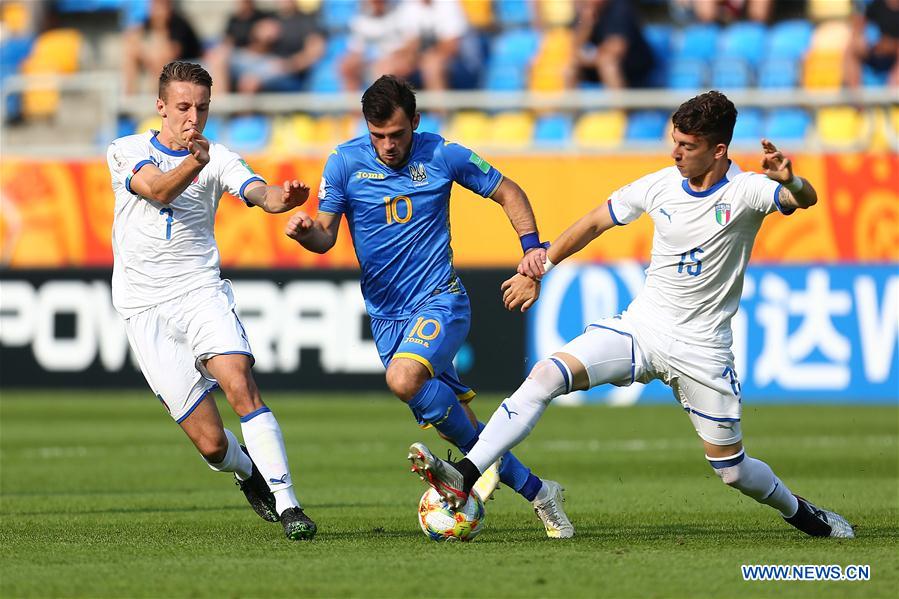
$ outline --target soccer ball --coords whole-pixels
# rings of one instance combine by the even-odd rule
[[[484,504],[476,493],[471,493],[468,500],[462,508],[455,510],[440,497],[436,490],[429,488],[423,495],[419,503],[418,516],[420,526],[425,535],[432,540],[437,542],[450,541],[471,541],[481,532],[485,515]]]

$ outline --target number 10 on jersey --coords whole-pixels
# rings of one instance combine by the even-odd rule
[[[407,196],[401,195],[396,197],[384,196],[384,200],[386,212],[386,220],[387,224],[391,224],[395,222],[403,225],[411,220],[413,211],[412,206],[412,200]],[[402,208],[398,208],[400,204],[404,204]]]

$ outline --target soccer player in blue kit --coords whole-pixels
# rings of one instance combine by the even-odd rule
[[[312,252],[325,253],[335,245],[342,215],[346,216],[362,272],[362,291],[390,391],[407,404],[421,426],[430,425],[465,454],[475,443],[482,428],[468,406],[475,391],[461,382],[452,361],[466,337],[470,326],[470,306],[466,291],[453,268],[449,221],[449,198],[454,182],[501,205],[522,242],[523,264],[542,264],[546,256],[545,244],[540,243],[532,210],[524,190],[472,151],[432,133],[415,133],[419,121],[414,92],[406,82],[386,74],[373,83],[362,96],[362,109],[370,133],[337,146],[326,163],[319,192],[319,210],[315,220],[303,212],[296,212],[286,226],[285,234]],[[531,502],[550,538],[570,538],[575,531],[562,507],[563,489],[557,482],[540,479],[509,452],[499,462],[499,479]]]

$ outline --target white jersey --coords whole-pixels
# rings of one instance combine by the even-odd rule
[[[629,224],[646,211],[654,221],[651,262],[646,272],[645,286],[628,308],[628,315],[647,328],[695,345],[729,350],[732,343],[730,320],[739,307],[744,275],[758,229],[766,215],[781,208],[777,199],[781,185],[761,174],[742,171],[732,162],[725,177],[706,191],[693,191],[674,165],[642,178],[614,192],[607,203],[615,224]]]
[[[220,280],[220,258],[213,231],[215,211],[225,190],[243,199],[246,186],[253,181],[262,181],[238,155],[220,144],[210,143],[210,161],[181,195],[168,205],[136,195],[130,187],[131,177],[147,164],[155,164],[163,173],[172,170],[189,154],[187,150],[172,150],[162,145],[156,138],[158,131],[151,130],[145,133],[116,139],[109,147],[107,156],[115,199],[115,211],[112,239],[114,266],[112,281],[113,304],[120,314],[126,318],[197,288],[217,284]]]

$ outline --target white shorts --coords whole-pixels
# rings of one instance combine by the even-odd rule
[[[247,336],[237,315],[230,281],[224,280],[217,285],[199,288],[137,314],[125,320],[127,335],[142,372],[156,396],[175,420],[180,423],[187,418],[207,394],[219,385],[202,364],[210,357],[226,354],[245,354],[253,358]]]
[[[627,386],[635,382],[645,383],[655,379],[662,380],[673,389],[675,398],[688,414],[698,435],[705,441],[715,445],[729,445],[742,440],[740,422],[742,405],[739,380],[734,369],[733,355],[729,350],[698,347],[640,325],[625,313],[588,326],[584,332],[556,352],[571,354],[586,367],[590,387],[608,383],[618,386]]]

